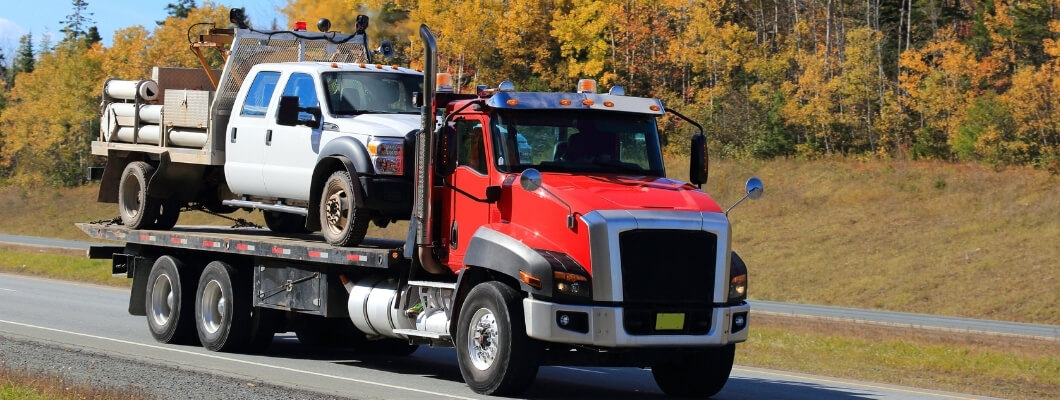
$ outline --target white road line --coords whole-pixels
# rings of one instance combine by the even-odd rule
[[[96,339],[160,350],[221,360],[260,367],[271,368],[289,372],[299,373],[321,377],[395,389],[448,398],[466,400],[474,400],[471,398],[388,384],[326,374],[267,364],[237,359],[211,354],[206,354],[190,351],[140,343],[76,332],[4,320],[0,320],[0,323],[4,323],[19,326]]]
[[[848,381],[816,378],[801,375],[772,372],[754,369],[754,370],[735,367],[731,370],[741,372],[775,376],[792,379],[800,379],[809,381],[869,388],[881,390],[907,393],[945,398],[964,400],[976,400],[979,398],[971,397],[963,397],[945,394],[935,393],[884,386],[856,383]]]
[[[586,369],[585,369],[570,367],[559,366],[555,368],[558,368],[572,370],[583,372],[586,372],[600,374],[608,374],[605,372],[597,371]]]
[[[0,288],[0,291],[17,292],[17,290],[2,288]]]

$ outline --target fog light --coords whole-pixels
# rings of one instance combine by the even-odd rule
[[[555,322],[561,329],[582,333],[588,333],[589,329],[589,325],[588,314],[583,312],[563,311],[557,311]]]
[[[570,322],[570,318],[568,315],[564,314],[559,316],[559,324],[564,327],[568,326]]]
[[[732,323],[732,327],[731,332],[735,333],[744,329],[747,325],[747,312],[743,312],[739,313],[733,315]]]

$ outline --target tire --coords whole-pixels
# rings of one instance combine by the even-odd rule
[[[271,345],[280,322],[283,320],[280,311],[273,309],[261,307],[253,307],[249,333],[250,337],[245,351],[249,353],[264,353]]]
[[[248,293],[249,287],[241,281],[235,268],[225,262],[213,261],[206,266],[199,279],[196,295],[194,318],[200,342],[205,348],[212,351],[235,352],[244,349],[250,340],[252,311],[251,299]]]
[[[520,294],[514,289],[499,282],[493,281],[477,285],[470,291],[459,315],[457,336],[455,345],[461,374],[469,387],[477,393],[488,395],[513,395],[523,392],[535,379],[539,365],[537,345],[526,334],[524,317]]]
[[[265,224],[272,231],[278,233],[310,233],[305,227],[306,223],[306,217],[301,215],[269,211],[263,211]]]
[[[169,199],[161,201],[161,205],[158,217],[156,219],[153,225],[153,229],[164,230],[170,230],[175,226],[180,216],[183,203],[178,200]]]
[[[712,348],[694,352],[679,359],[653,366],[652,373],[657,384],[663,392],[671,396],[690,397],[710,397],[719,392],[726,384],[732,368],[735,351],[735,344],[731,344],[722,347]]]
[[[328,243],[340,247],[356,246],[364,239],[371,217],[369,210],[356,208],[354,191],[359,189],[355,187],[348,171],[337,171],[329,177],[322,190],[319,215],[322,233]]]
[[[154,173],[154,167],[142,161],[135,161],[128,164],[123,171],[119,185],[118,203],[120,216],[124,225],[131,229],[152,229],[161,207],[160,201],[147,195],[148,180]]]
[[[160,343],[187,344],[193,343],[194,333],[194,303],[188,296],[192,295],[191,289],[195,283],[193,275],[179,260],[169,256],[162,256],[155,261],[147,282],[145,301],[146,315],[149,329],[152,335]]]

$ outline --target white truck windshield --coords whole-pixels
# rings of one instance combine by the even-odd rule
[[[335,115],[354,115],[368,113],[419,113],[420,109],[412,105],[412,93],[422,91],[423,78],[417,75],[347,71],[341,72],[330,72],[322,74],[324,85],[327,91],[326,97],[330,112]]]

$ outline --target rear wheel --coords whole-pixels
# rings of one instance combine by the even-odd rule
[[[358,245],[364,238],[371,218],[369,210],[356,208],[355,186],[348,171],[337,171],[330,176],[324,186],[320,203],[320,221],[323,235],[329,244],[342,247]]]
[[[194,286],[194,278],[184,276],[189,272],[178,259],[168,256],[162,256],[155,261],[147,282],[146,297],[147,322],[152,335],[157,341],[164,343],[177,343],[182,344],[191,342],[194,335],[194,314],[191,288]]]
[[[156,219],[153,228],[161,230],[168,230],[173,228],[176,224],[179,218],[183,204],[180,200],[168,199],[161,202],[161,206],[158,217]]]
[[[265,224],[272,231],[278,233],[308,233],[309,231],[305,228],[306,222],[306,217],[301,215],[269,211],[263,211]]]
[[[153,226],[161,207],[160,200],[149,197],[147,193],[148,180],[154,173],[154,167],[142,161],[135,161],[128,164],[123,171],[119,184],[119,211],[123,224],[132,229],[149,229]]]
[[[719,392],[727,382],[734,360],[735,344],[693,352],[675,360],[657,365],[652,367],[652,373],[658,385],[667,395],[685,397],[709,397]]]
[[[247,289],[237,278],[237,271],[229,264],[219,261],[215,261],[208,264],[201,274],[196,294],[195,311],[195,319],[199,340],[207,350],[232,352],[240,350],[250,341],[252,310]]]
[[[472,289],[459,314],[457,338],[455,344],[461,373],[466,383],[477,393],[489,395],[507,395],[520,393],[530,385],[536,376],[539,367],[536,345],[526,334],[521,297],[516,290],[499,282],[482,283]]]

